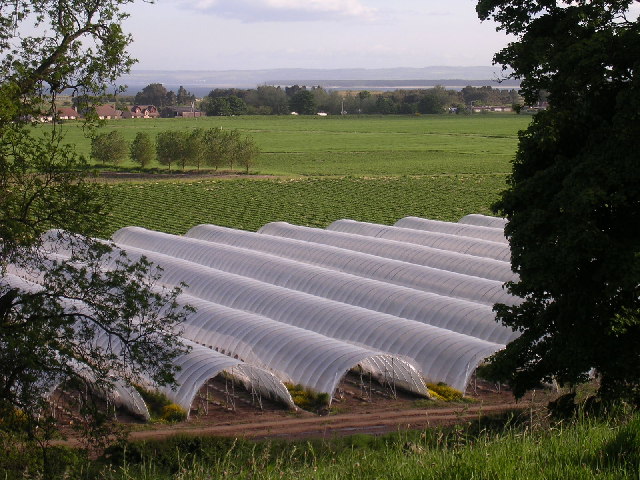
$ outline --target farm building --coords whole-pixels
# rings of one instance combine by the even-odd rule
[[[116,247],[105,268],[112,268],[121,248],[132,260],[143,256],[162,267],[162,283],[170,287],[186,283],[179,301],[197,308],[187,316],[181,335],[195,348],[179,360],[183,367],[177,392],[164,392],[189,412],[209,380],[225,370],[225,378],[234,377],[249,390],[292,407],[294,404],[284,384],[297,384],[313,392],[326,394],[330,404],[347,373],[357,372],[391,391],[399,389],[428,397],[426,382],[443,382],[463,392],[479,364],[519,334],[497,323],[491,306],[495,303],[515,304],[520,301],[504,291],[503,283],[516,278],[509,268],[509,248],[504,238],[504,221],[477,215],[462,218],[460,223],[440,222],[408,217],[391,227],[341,219],[324,229],[295,226],[279,222],[266,225],[256,233],[209,225],[198,225],[181,237],[134,227],[122,228],[111,237]],[[56,247],[58,256],[69,254],[52,233],[44,238],[46,247]]]

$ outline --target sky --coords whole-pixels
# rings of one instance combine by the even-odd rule
[[[129,50],[139,62],[133,69],[146,70],[248,70],[282,68],[380,68],[446,66],[491,66],[493,54],[507,44],[510,39],[490,22],[481,22],[475,14],[475,0],[156,0],[155,3],[136,2],[127,8],[131,16],[122,27],[133,35],[134,41]]]

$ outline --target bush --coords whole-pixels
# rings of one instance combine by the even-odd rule
[[[442,382],[436,384],[432,383],[428,383],[427,386],[430,392],[436,399],[446,401],[457,401],[463,399],[463,393],[453,388]]]
[[[329,406],[331,398],[329,394],[325,392],[317,393],[305,388],[300,384],[294,385],[286,383],[287,388],[289,391],[295,404],[302,409],[314,411],[320,411],[327,408]]]
[[[179,405],[174,403],[170,403],[172,404],[166,405],[162,408],[162,412],[161,419],[169,422],[177,422],[186,420],[187,416],[187,411]]]

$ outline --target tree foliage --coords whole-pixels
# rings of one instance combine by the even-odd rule
[[[121,132],[116,130],[111,131],[94,135],[91,141],[91,157],[105,165],[107,164],[118,165],[126,157],[129,150],[129,146]]]
[[[317,105],[316,100],[314,95],[311,91],[304,89],[299,89],[296,93],[292,95],[289,101],[289,106],[291,111],[296,112],[303,115],[314,115],[317,111]]]
[[[174,333],[189,309],[180,308],[175,301],[179,290],[165,291],[157,284],[158,270],[143,259],[132,261],[111,251],[111,247],[89,237],[100,235],[109,204],[105,189],[87,177],[87,162],[65,143],[54,115],[53,128],[45,135],[31,124],[31,119],[56,112],[56,96],[67,90],[82,99],[83,110],[89,109],[133,63],[125,49],[132,39],[120,29],[126,15],[121,9],[129,0],[99,0],[88,2],[41,0],[33,2],[21,0],[0,3],[0,276],[0,432],[10,431],[19,436],[17,442],[37,440],[42,445],[51,437],[54,418],[44,404],[53,387],[62,382],[91,383],[93,392],[107,394],[115,383],[114,374],[127,384],[143,376],[160,384],[173,384],[175,369],[170,360],[184,351]],[[42,234],[54,226],[81,235],[65,237],[72,240],[71,257],[46,255]],[[113,417],[103,411],[83,409],[93,432],[104,438]],[[47,243],[50,248],[62,246],[64,233]],[[11,275],[11,271],[32,279],[35,285]],[[95,341],[98,334],[107,339],[106,346]],[[90,114],[86,126],[95,127]],[[101,269],[109,260],[110,270]]]
[[[138,132],[135,137],[130,146],[130,156],[132,161],[144,168],[148,166],[155,157],[154,145],[149,134],[142,132]]]
[[[511,244],[513,269],[520,275],[520,281],[509,286],[510,291],[524,298],[523,304],[513,307],[497,305],[498,319],[523,333],[494,358],[491,368],[494,374],[511,381],[518,396],[542,380],[573,384],[585,379],[591,368],[600,376],[600,395],[606,398],[623,398],[640,405],[640,171],[637,164],[640,147],[640,27],[637,19],[627,19],[632,0],[600,1],[532,1],[481,0],[476,7],[480,18],[497,20],[500,28],[518,38],[495,56],[496,61],[513,69],[513,76],[522,79],[522,93],[529,104],[535,103],[541,91],[547,91],[550,108],[536,115],[530,127],[522,133],[508,186],[495,208],[510,220],[505,231]]]
[[[135,97],[136,104],[143,105],[154,105],[159,109],[176,104],[177,100],[175,93],[168,91],[161,83],[153,83],[144,87],[142,91],[138,92]]]

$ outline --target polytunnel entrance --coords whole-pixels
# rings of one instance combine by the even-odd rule
[[[92,383],[83,381],[79,379],[73,379],[62,382],[53,389],[48,396],[48,414],[63,428],[83,424],[88,420],[81,411],[88,406],[90,410],[103,412],[108,416],[121,423],[131,423],[146,422],[149,418],[149,412],[140,395],[133,389],[125,386],[119,382],[115,382],[113,390],[106,392],[96,389]]]
[[[205,420],[213,420],[234,415],[250,416],[259,414],[264,410],[272,411],[283,410],[289,410],[291,406],[283,402],[281,398],[277,398],[264,390],[264,386],[260,387],[260,379],[250,378],[246,373],[236,368],[229,368],[206,381],[198,391],[191,405],[190,412],[190,417]]]
[[[390,370],[373,368],[369,362],[363,362],[347,372],[340,382],[333,395],[332,403],[338,408],[344,407],[354,404],[387,402],[397,400],[403,401],[424,398],[424,394],[397,380]]]

